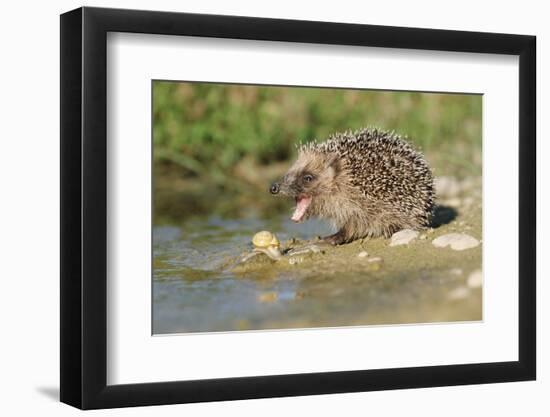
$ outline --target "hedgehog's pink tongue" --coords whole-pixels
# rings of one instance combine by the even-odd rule
[[[311,202],[311,197],[310,197],[301,196],[296,198],[296,207],[294,212],[291,218],[292,221],[298,222],[302,219],[307,209]]]

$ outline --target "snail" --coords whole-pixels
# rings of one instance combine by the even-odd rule
[[[252,242],[254,246],[254,252],[258,252],[266,254],[270,258],[276,261],[280,260],[282,256],[280,249],[280,243],[276,236],[272,233],[268,231],[262,231],[255,234],[252,239]]]
[[[297,264],[296,256],[312,253],[324,253],[322,249],[315,243],[309,243],[301,246],[293,247],[292,246],[282,250],[278,238],[272,233],[268,231],[262,231],[255,234],[252,239],[252,242],[254,249],[240,258],[239,263],[245,263],[263,253],[271,260],[275,261],[279,261],[285,258],[289,258],[287,262],[291,265]]]

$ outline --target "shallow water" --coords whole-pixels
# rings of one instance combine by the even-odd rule
[[[291,265],[287,262],[269,263],[257,268],[230,268],[241,255],[253,249],[249,239],[259,230],[271,230],[282,242],[291,238],[308,239],[331,232],[329,226],[312,220],[298,226],[282,215],[272,216],[268,222],[251,215],[237,220],[217,216],[193,217],[171,225],[154,226],[153,311],[153,334],[294,328],[481,320],[481,288],[467,288],[466,280],[469,273],[481,267],[481,248],[462,252],[434,248],[430,243],[432,236],[440,235],[444,230],[438,231],[428,238],[405,247],[389,247],[386,239],[376,239],[327,249],[326,253],[303,257],[301,264]],[[365,250],[372,256],[382,256],[383,262],[376,265],[356,255]]]

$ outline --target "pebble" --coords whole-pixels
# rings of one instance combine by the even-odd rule
[[[480,243],[478,240],[469,235],[460,233],[452,233],[443,235],[433,240],[432,244],[437,247],[445,247],[450,245],[451,249],[459,251],[477,247]]]
[[[452,300],[458,300],[466,298],[469,294],[469,289],[466,287],[458,287],[453,290],[448,294],[448,298]]]
[[[382,267],[382,258],[378,257],[374,257],[367,259],[368,264],[369,264],[368,268],[372,271],[379,271]]]
[[[390,245],[388,246],[396,246],[401,245],[408,244],[417,237],[418,237],[419,233],[419,232],[409,229],[404,229],[392,235]]]
[[[291,265],[299,264],[299,263],[303,262],[303,258],[301,257],[292,257],[288,259],[288,263]]]
[[[366,251],[362,251],[357,255],[359,258],[363,258],[368,256],[368,253]]]
[[[462,269],[458,268],[454,268],[449,271],[452,275],[458,276],[462,275],[463,272]]]
[[[471,288],[478,288],[482,286],[482,271],[478,269],[478,270],[473,271],[469,276],[467,280],[467,285]]]
[[[419,236],[420,241],[421,240],[424,240],[428,237],[424,234],[423,234]]]

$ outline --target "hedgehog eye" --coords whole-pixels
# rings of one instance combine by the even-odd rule
[[[313,176],[309,174],[305,174],[303,178],[305,182],[309,182],[313,181]]]

